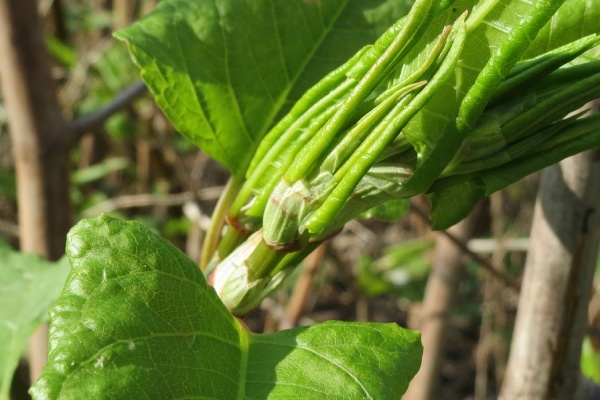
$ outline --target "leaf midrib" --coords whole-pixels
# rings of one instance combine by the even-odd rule
[[[326,37],[333,31],[336,23],[342,14],[347,8],[350,0],[345,0],[343,4],[339,7],[339,12],[331,19],[331,23],[327,26],[323,24],[323,34],[316,40],[311,53],[307,54],[303,64],[298,69],[298,73],[290,79],[287,87],[280,95],[278,100],[276,100],[263,125],[260,129],[261,134],[256,139],[255,148],[251,155],[253,155],[259,142],[265,135],[284,105],[286,104],[289,94],[305,71],[307,66],[315,56],[317,52],[321,47]],[[322,22],[322,9],[319,8]],[[274,26],[278,26],[276,20]],[[279,39],[279,29],[278,31],[278,41]],[[251,156],[247,162],[247,165],[251,158]],[[272,2],[276,0],[269,0]],[[319,2],[319,7],[321,7]]]

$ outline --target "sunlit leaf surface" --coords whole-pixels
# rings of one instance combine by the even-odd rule
[[[250,334],[223,306],[212,287],[208,286],[197,266],[175,247],[136,222],[126,222],[103,216],[78,223],[69,235],[67,249],[73,267],[63,294],[51,311],[50,361],[33,390],[36,399],[65,399],[82,398],[105,399],[224,399],[398,399],[419,367],[422,351],[419,334],[390,324],[332,322],[270,334]]]

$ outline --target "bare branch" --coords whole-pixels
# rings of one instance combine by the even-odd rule
[[[107,105],[92,113],[74,120],[69,123],[69,127],[73,142],[77,141],[82,135],[98,127],[114,114],[126,108],[134,101],[141,96],[146,93],[147,87],[142,81],[138,81],[125,89],[120,93]]]
[[[441,233],[449,238],[462,252],[466,254],[474,261],[482,267],[486,272],[504,282],[507,286],[519,291],[520,289],[520,285],[517,281],[495,269],[491,262],[488,258],[485,258],[471,250],[465,242],[446,230],[442,230]],[[425,212],[413,205],[411,205],[411,209],[421,218],[428,223],[430,222]]]
[[[467,245],[470,250],[478,254],[493,253],[500,247],[509,252],[527,252],[530,241],[530,238],[508,238],[501,241],[493,238],[475,238],[470,240]]]
[[[0,0],[0,80],[8,113],[17,180],[20,240],[20,251],[36,253],[50,260],[58,260],[64,254],[66,234],[72,223],[69,191],[69,143],[66,135],[67,125],[58,103],[50,68],[50,59],[44,43],[44,35],[35,0]],[[39,328],[30,341],[29,356],[31,381],[37,380],[47,359],[47,327]]]
[[[195,199],[204,200],[217,199],[223,190],[223,187],[210,187],[212,188],[201,189],[195,194],[192,192],[187,192],[165,195],[146,194],[126,195],[110,199],[100,203],[83,211],[82,216],[87,218],[99,215],[103,213],[126,208],[153,206],[161,205],[168,206],[182,205]]]

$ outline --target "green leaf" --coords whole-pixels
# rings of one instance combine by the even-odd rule
[[[402,218],[408,211],[409,207],[409,203],[408,199],[392,199],[369,209],[361,213],[360,217],[365,219],[374,218],[386,222],[395,222]]]
[[[58,297],[62,288],[69,269],[66,258],[56,263],[49,262],[36,255],[20,253],[12,250],[6,243],[0,240],[0,304],[4,305],[0,310],[0,400],[8,399],[13,373],[29,338],[38,325],[47,320],[47,311]]]
[[[76,65],[77,57],[75,49],[68,45],[62,42],[61,40],[54,36],[48,36],[45,41],[49,52],[52,57],[59,63],[64,66],[68,68],[72,68]]]
[[[408,240],[387,246],[382,257],[374,260],[365,255],[359,259],[358,268],[357,285],[369,296],[380,296],[386,294],[401,295],[417,301],[423,298],[423,287],[431,268],[426,253],[432,249],[435,243],[433,238],[420,238]]]
[[[133,26],[118,32],[115,36],[128,42],[135,63],[140,65],[142,77],[160,105],[177,129],[213,157],[229,168],[235,176],[242,178],[260,140],[275,121],[307,89],[325,74],[342,63],[364,45],[371,42],[396,19],[405,14],[410,4],[393,0],[350,1],[346,0],[312,1],[297,0],[171,0],[161,2],[154,12]]]
[[[524,59],[533,57],[566,44],[593,33],[600,34],[600,2],[596,1],[582,0],[566,0],[550,20],[539,32],[523,56]]]
[[[594,114],[588,117],[572,121],[563,121],[560,133],[556,138],[551,137],[544,143],[538,146],[537,151],[498,167],[490,169],[478,174],[478,178],[484,183],[486,196],[517,181],[531,173],[538,171],[580,152],[600,146],[600,114]]]
[[[428,195],[429,202],[431,203],[430,219],[433,223],[432,227],[434,230],[447,229],[467,216],[479,201],[486,195],[483,183],[476,178],[467,182],[463,182],[440,189]]]
[[[109,173],[125,169],[130,163],[129,159],[122,157],[116,157],[112,158],[108,158],[95,165],[74,171],[71,175],[71,180],[74,185],[83,185],[106,177]]]
[[[497,154],[488,155],[483,159],[472,162],[474,169],[470,172],[453,176],[436,181],[431,188],[432,193],[428,195],[432,208],[430,215],[434,229],[445,229],[456,223],[466,216],[479,200],[519,180],[532,173],[547,167],[580,152],[600,146],[600,114],[594,114],[583,118],[563,120],[547,126],[530,137],[505,148]],[[521,151],[518,147],[528,139],[533,139],[534,146],[528,145]],[[510,156],[513,148],[517,150],[514,157]],[[496,155],[499,161],[495,162]]]
[[[251,335],[247,385],[247,398],[290,399],[294,398],[311,399],[398,399],[405,391],[411,378],[419,370],[421,355],[420,337],[417,332],[404,330],[393,324],[331,322],[265,335]],[[272,365],[265,368],[265,361]]]
[[[439,175],[458,149],[465,135],[474,125],[495,89],[527,48],[531,40],[563,2],[559,0],[536,0],[532,2],[517,0],[502,1],[498,0],[478,1],[478,6],[474,8],[467,19],[468,34],[460,62],[454,72],[454,77],[447,82],[404,130],[404,135],[413,143],[418,154],[418,165],[413,176],[405,185],[418,192],[426,191]],[[457,1],[432,24],[443,25],[457,12],[461,13],[472,5],[474,1]]]
[[[223,306],[212,287],[207,285],[199,268],[180,251],[136,222],[125,222],[104,216],[80,222],[69,234],[67,249],[73,267],[62,296],[51,311],[50,344],[49,361],[40,380],[34,385],[32,392],[35,399],[169,399],[182,398],[215,399],[398,399],[419,367],[422,350],[418,333],[402,329],[394,324],[377,324],[332,322],[270,334],[250,334]]]
[[[2,169],[4,170],[0,170],[0,194],[10,200],[16,200],[17,193],[16,184],[16,179],[15,172],[6,170]]]
[[[586,336],[583,341],[582,347],[581,360],[581,366],[582,372],[585,376],[591,380],[596,383],[600,383],[600,353],[595,347],[592,341],[589,336]]]

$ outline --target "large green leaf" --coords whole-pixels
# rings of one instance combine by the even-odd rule
[[[332,322],[270,334],[250,334],[223,306],[212,287],[207,285],[198,267],[176,248],[137,223],[126,222],[103,216],[81,222],[69,233],[67,249],[73,268],[62,296],[51,311],[50,344],[50,361],[32,391],[36,399],[173,399],[177,398],[214,399],[398,399],[419,367],[422,350],[418,333],[402,329],[394,324],[379,324]]]
[[[15,252],[4,242],[0,239],[0,304],[4,306],[0,307],[0,400],[8,399],[13,373],[30,336],[38,325],[47,320],[47,314],[50,307],[58,297],[63,286],[69,269],[67,259],[54,263],[43,260],[40,256]]]
[[[140,66],[142,76],[158,103],[180,131],[213,157],[228,167],[235,176],[242,177],[259,142],[276,118],[308,88],[335,67],[341,64],[361,47],[371,42],[396,19],[405,14],[411,2],[404,0],[189,0],[168,0],[160,3],[155,11],[131,27],[117,33],[117,37],[127,41],[135,62]]]

